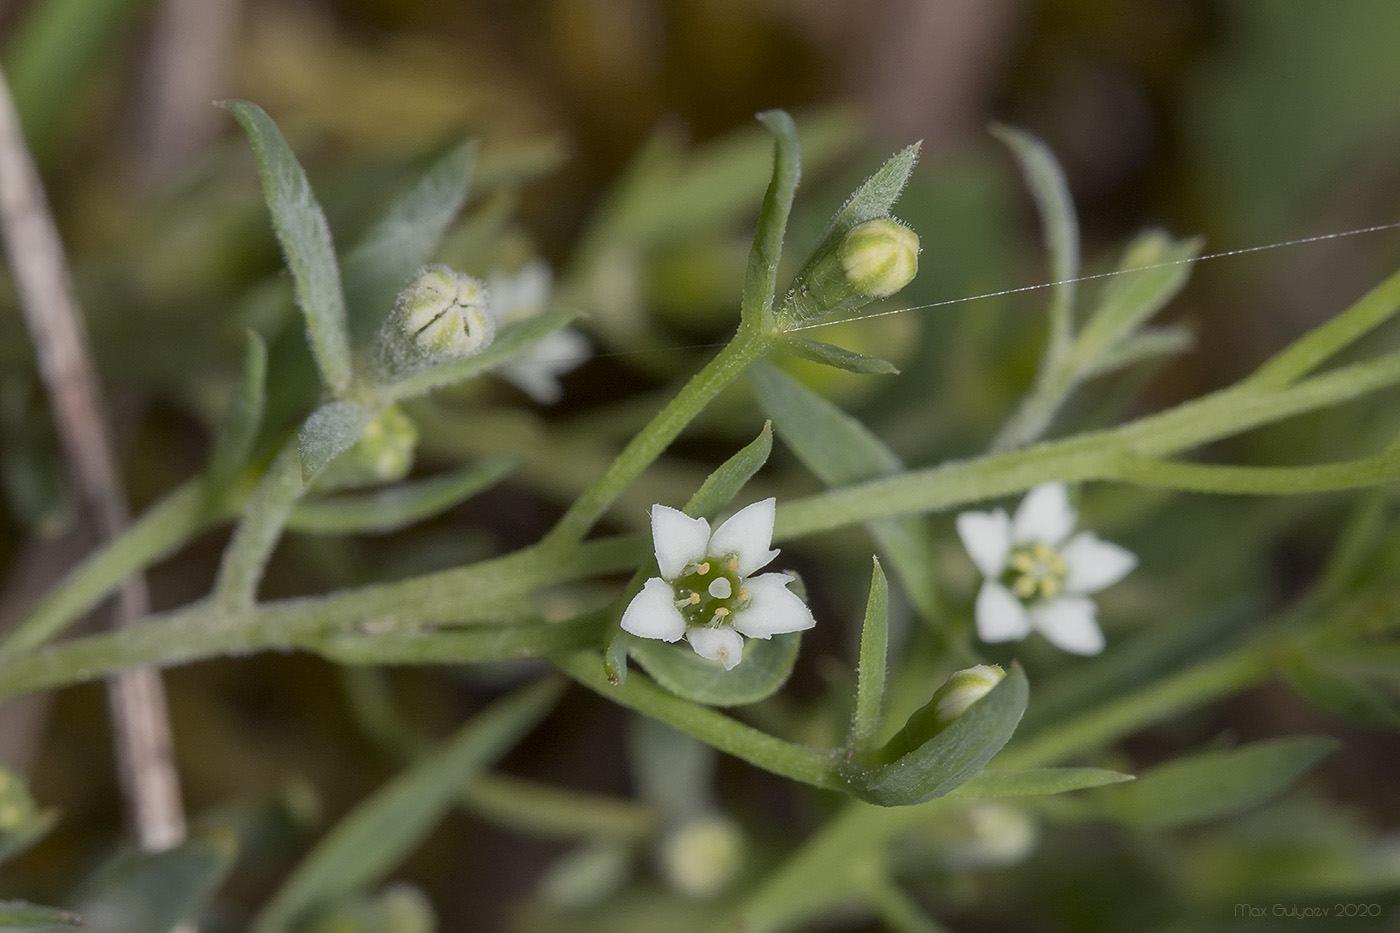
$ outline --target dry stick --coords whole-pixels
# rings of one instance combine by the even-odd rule
[[[127,507],[117,474],[84,324],[69,275],[62,246],[34,165],[25,144],[7,82],[0,73],[0,224],[25,318],[33,343],[72,481],[102,542],[117,536],[129,521]],[[139,669],[113,676],[107,683],[121,780],[138,843],[146,851],[157,851],[178,844],[186,834],[178,782],[172,759],[170,729],[162,684],[155,669]],[[148,612],[148,598],[143,576],[135,575],[122,586],[112,610],[112,624],[117,627],[133,624]]]

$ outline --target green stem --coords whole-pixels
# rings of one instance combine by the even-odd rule
[[[557,524],[542,541],[540,546],[551,553],[572,546],[583,538],[623,490],[652,464],[689,423],[725,388],[771,348],[770,339],[754,329],[745,327],[717,355],[696,374],[666,406],[628,443],[608,468],[577,498]]]
[[[292,437],[282,448],[253,494],[224,554],[214,592],[214,598],[225,611],[230,612],[251,608],[268,559],[280,538],[292,509],[306,491],[297,439]]]
[[[838,752],[810,748],[785,741],[743,724],[713,709],[686,701],[640,677],[633,677],[616,686],[608,681],[599,653],[590,651],[553,658],[557,667],[584,686],[614,702],[642,713],[701,740],[719,750],[776,774],[824,789],[843,790],[847,786],[836,770]]]

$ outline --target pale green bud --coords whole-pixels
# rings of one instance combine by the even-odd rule
[[[489,311],[486,290],[481,281],[441,265],[430,265],[423,268],[398,297],[394,314],[398,328],[422,354],[440,357],[461,357],[475,354],[488,346],[494,337],[495,321]]]
[[[411,469],[418,435],[416,424],[397,406],[388,406],[365,429],[359,441],[331,462],[317,478],[313,486],[320,491],[395,482],[404,478]]]
[[[931,701],[934,707],[935,719],[945,725],[959,718],[976,702],[986,695],[1005,677],[1005,673],[1000,667],[993,665],[978,665],[974,667],[954,672],[935,693]]]
[[[733,820],[719,814],[709,813],[689,819],[665,836],[659,849],[660,867],[663,875],[674,889],[691,897],[710,898],[718,895],[735,879],[744,863],[744,839],[741,829]]]
[[[888,297],[898,292],[913,279],[917,271],[919,247],[919,238],[913,230],[889,216],[866,221],[851,229],[842,240],[839,249],[840,260],[848,281],[860,293],[876,298]]]

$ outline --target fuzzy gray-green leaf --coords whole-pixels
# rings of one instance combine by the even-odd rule
[[[353,446],[363,434],[366,427],[374,417],[374,413],[360,404],[342,401],[334,401],[322,406],[308,417],[297,435],[303,482],[308,482],[338,455]]]
[[[258,334],[250,330],[247,335],[247,342],[240,381],[228,403],[217,431],[206,471],[206,481],[211,491],[223,489],[244,465],[260,428],[264,409],[267,360],[266,345]]]
[[[954,796],[966,799],[988,799],[1006,797],[1044,796],[1126,782],[1134,779],[1133,775],[1106,769],[1087,767],[1051,767],[1020,770],[1004,770],[986,769],[952,792]]]
[[[352,381],[351,356],[345,302],[335,251],[326,219],[300,164],[273,121],[256,105],[248,101],[230,100],[221,103],[243,127],[252,144],[267,203],[280,246],[292,277],[296,299],[304,317],[308,336],[324,385],[334,395],[344,395]]]
[[[741,318],[746,325],[757,326],[771,314],[779,263],[789,214],[800,177],[800,154],[796,128],[791,117],[783,110],[771,110],[758,114],[758,118],[770,131],[775,139],[772,177],[761,206],[757,228],[750,253],[741,302]]]
[[[1116,274],[1107,281],[1097,306],[1089,315],[1075,342],[1074,352],[1083,367],[1091,368],[1103,357],[1113,351],[1141,325],[1176,296],[1189,279],[1193,261],[1204,243],[1200,238],[1176,240],[1161,231],[1148,231],[1138,236],[1126,249]]]

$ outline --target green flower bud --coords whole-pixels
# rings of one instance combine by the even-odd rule
[[[851,229],[842,240],[839,249],[840,259],[848,281],[860,293],[876,298],[888,297],[898,292],[913,279],[917,271],[919,238],[913,230],[890,217],[881,217],[864,222]]]
[[[891,296],[908,284],[917,271],[919,240],[913,230],[891,217],[883,216],[855,225],[837,238],[831,239],[811,258],[781,303],[779,315],[794,324],[803,324],[860,308],[875,299]]]
[[[666,835],[661,844],[659,854],[662,874],[674,889],[693,898],[710,898],[718,895],[735,879],[744,863],[744,838],[741,830],[734,820],[711,812],[688,820]]]
[[[931,701],[936,721],[946,725],[957,719],[975,703],[992,690],[1005,676],[1003,669],[994,665],[979,665],[953,673],[935,693]]]
[[[399,295],[393,315],[395,325],[420,353],[436,357],[461,357],[475,354],[488,346],[494,337],[495,321],[488,309],[486,289],[480,281],[441,265],[430,265],[423,268]]]
[[[411,469],[418,435],[416,424],[397,406],[389,406],[374,420],[367,425],[359,441],[331,462],[316,479],[314,486],[319,491],[395,482],[404,478]]]

